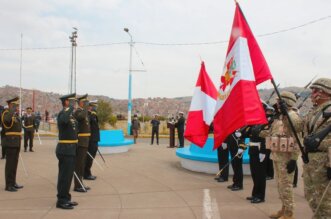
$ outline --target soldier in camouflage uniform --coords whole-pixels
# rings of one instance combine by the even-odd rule
[[[325,114],[327,113],[331,113],[331,79],[327,78],[319,78],[311,86],[312,91],[311,98],[314,105],[312,109],[307,116],[305,126],[305,136],[304,141],[305,149],[308,153],[309,159],[309,163],[304,165],[304,187],[305,197],[314,213],[313,219],[324,219],[331,218],[331,188],[330,184],[331,176],[331,136],[330,132],[331,118]],[[328,128],[329,126],[329,131],[327,132],[325,137],[312,137],[312,135],[321,135],[319,134]],[[317,144],[314,144],[314,140],[317,140]],[[324,191],[325,194],[322,200],[322,198]],[[329,184],[328,190],[326,189]],[[317,208],[319,204],[319,208]]]
[[[80,182],[75,177],[74,184],[74,191],[79,192],[85,192],[91,188],[85,185],[83,189],[81,183],[83,178],[86,160],[89,142],[89,141],[91,134],[90,127],[90,123],[88,115],[88,110],[89,102],[87,98],[88,94],[85,95],[78,98],[78,109],[74,112],[74,116],[76,119],[78,123],[78,145],[76,158],[75,171],[80,181]]]
[[[282,205],[282,209],[270,216],[270,218],[277,219],[291,219],[295,217],[293,215],[294,211],[293,181],[296,162],[299,155],[299,148],[295,142],[293,133],[290,128],[286,112],[287,110],[297,132],[300,132],[300,128],[302,131],[302,121],[295,109],[293,108],[296,102],[296,98],[294,94],[290,92],[284,91],[281,93],[282,101],[278,101],[277,105],[281,115],[272,124],[270,130],[263,131],[260,133],[260,137],[266,137],[266,148],[271,149],[272,152],[271,157],[274,163],[274,167],[278,185],[278,190]]]

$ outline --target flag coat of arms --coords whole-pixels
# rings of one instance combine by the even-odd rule
[[[204,62],[202,62],[200,71],[192,99],[191,104],[189,111],[186,125],[186,129],[184,135],[186,139],[202,148],[208,137],[209,126],[213,120],[215,110],[217,95],[217,90],[206,71]]]
[[[269,68],[261,51],[250,29],[238,3],[236,3],[236,7],[234,19],[223,72],[220,81],[220,85],[218,90],[217,101],[214,120],[214,149],[218,148],[227,136],[236,130],[246,125],[263,124],[268,123],[256,87],[256,85],[272,78]]]

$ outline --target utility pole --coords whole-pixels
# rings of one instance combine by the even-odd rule
[[[74,31],[73,31],[71,36],[69,36],[69,37],[71,44],[71,54],[70,71],[69,88],[69,93],[77,92],[76,91],[76,50],[77,44],[76,40],[78,37],[77,33],[78,29],[74,27],[73,26]]]

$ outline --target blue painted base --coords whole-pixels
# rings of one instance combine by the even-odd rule
[[[192,143],[189,147],[180,148],[176,150],[176,155],[181,158],[193,160],[197,161],[214,163],[218,163],[218,161],[217,150],[213,150],[214,143],[214,139],[212,138],[208,138],[203,148],[201,148],[198,146]],[[243,164],[249,164],[249,158],[248,151],[247,149],[244,153],[243,158]],[[229,156],[229,161],[231,158],[229,154]]]
[[[130,145],[134,143],[134,141],[130,139],[126,139],[124,138],[124,134],[122,130],[101,130],[100,133],[100,140],[98,143],[99,147],[112,147],[125,146]]]

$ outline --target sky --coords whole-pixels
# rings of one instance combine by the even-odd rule
[[[64,94],[68,92],[71,50],[69,38],[74,27],[78,28],[77,49],[77,93],[84,94],[103,95],[118,99],[128,99],[128,85],[130,49],[129,45],[130,37],[122,28],[128,28],[133,38],[134,46],[132,57],[132,98],[191,96],[198,76],[201,60],[205,61],[206,69],[216,86],[218,86],[222,72],[235,9],[235,1],[197,0],[32,0],[27,1],[11,0],[0,0],[0,86],[10,85],[20,86],[20,66],[22,75],[22,87]],[[317,73],[319,77],[331,77],[331,59],[331,0],[277,0],[254,0],[250,1],[238,0],[241,7],[268,63],[276,83],[280,83],[281,87],[294,86],[305,86]],[[259,85],[259,88],[272,88],[269,81]],[[20,62],[21,32],[22,34],[22,66]],[[280,31],[303,25],[304,26],[288,31]],[[210,43],[199,45],[188,45],[194,43]],[[266,36],[259,35],[274,33]]]

